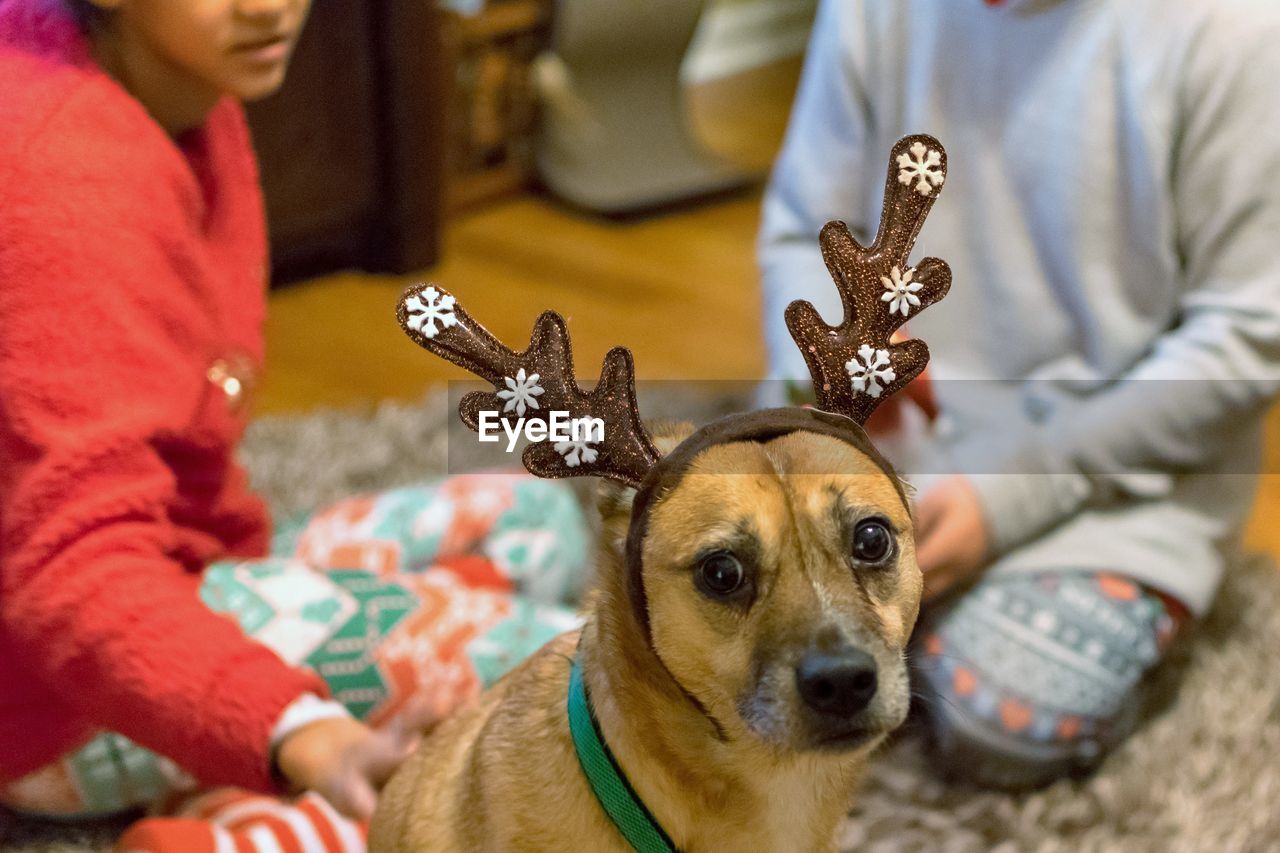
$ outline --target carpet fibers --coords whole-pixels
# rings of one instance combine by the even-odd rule
[[[840,838],[841,850],[884,851],[1211,851],[1225,853],[1280,850],[1280,668],[1273,657],[1280,648],[1280,572],[1263,560],[1245,560],[1230,573],[1211,614],[1152,677],[1150,711],[1143,727],[1088,780],[1060,782],[1038,793],[1015,796],[947,785],[928,772],[919,736],[909,728],[880,754]],[[443,395],[413,406],[388,404],[368,413],[323,413],[297,418],[269,418],[253,424],[245,444],[245,457],[256,483],[279,513],[292,514],[350,493],[412,482],[432,475],[493,463],[501,454],[470,441],[453,440],[456,417]],[[22,820],[0,813],[0,850],[24,853],[104,849],[120,825],[119,820],[77,827]],[[710,417],[741,401],[726,398],[725,406],[672,405],[660,414]]]

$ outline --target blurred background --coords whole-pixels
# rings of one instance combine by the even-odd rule
[[[258,412],[267,415],[420,396],[432,383],[465,375],[412,345],[394,325],[394,305],[404,285],[426,278],[454,291],[500,337],[518,346],[540,311],[551,306],[569,317],[580,369],[590,375],[610,345],[625,344],[636,352],[640,379],[753,379],[763,374],[754,245],[762,183],[781,140],[816,0],[652,0],[626,11],[626,4],[541,0],[459,0],[451,4],[317,0],[282,92],[250,109],[268,203],[275,270],[267,374]]]
[[[250,109],[270,218],[274,272],[267,370],[257,412],[268,415],[360,408],[385,400],[411,401],[465,373],[415,347],[394,325],[394,306],[403,286],[426,279],[452,290],[499,338],[519,347],[539,312],[552,307],[569,318],[579,372],[592,377],[607,348],[621,343],[635,351],[639,380],[753,380],[763,375],[755,244],[762,187],[783,136],[817,0],[648,0],[640,4],[561,0],[317,0],[283,90]],[[1248,544],[1280,554],[1280,477],[1264,477]],[[1280,454],[1280,423],[1272,417],[1269,471]]]

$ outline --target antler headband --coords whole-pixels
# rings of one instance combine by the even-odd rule
[[[829,222],[822,230],[820,240],[824,259],[840,293],[845,315],[839,325],[827,326],[809,301],[794,301],[785,312],[785,320],[811,371],[819,408],[863,424],[877,406],[924,370],[930,353],[921,340],[892,341],[893,334],[910,316],[942,298],[950,287],[951,273],[945,262],[931,257],[910,268],[907,258],[946,175],[946,153],[931,136],[917,135],[898,141],[892,153],[879,232],[870,248],[860,247],[843,222]],[[569,337],[563,318],[550,310],[538,317],[528,349],[518,353],[506,347],[458,305],[453,295],[433,285],[420,284],[409,289],[400,300],[397,319],[414,342],[491,383],[495,390],[470,393],[460,403],[460,415],[468,427],[478,431],[486,411],[516,427],[520,421],[541,423],[545,430],[596,419],[603,423],[603,435],[531,443],[521,457],[529,472],[542,477],[600,475],[639,489],[662,458],[641,421],[635,398],[633,361],[630,351],[618,346],[607,353],[599,381],[588,393],[575,382]],[[726,440],[777,434],[777,430],[760,429],[760,421],[771,416],[762,411],[747,432],[702,429],[685,441],[705,444],[704,433]],[[812,424],[816,420],[777,415],[778,426]],[[861,444],[866,444],[860,429],[850,424]]]
[[[545,479],[598,474],[636,487],[660,457],[642,423],[635,399],[633,358],[629,350],[618,346],[607,352],[600,379],[590,392],[584,392],[575,382],[569,337],[564,320],[555,312],[545,311],[536,322],[528,349],[518,353],[507,348],[457,304],[453,296],[432,285],[417,285],[405,293],[398,308],[398,319],[409,336],[420,345],[493,384],[495,392],[471,392],[460,401],[460,417],[468,427],[479,432],[481,413],[491,411],[512,424],[521,421],[541,423],[549,433],[555,424],[554,412],[565,412],[569,423],[599,419],[603,425],[601,440],[579,440],[531,443],[525,450],[521,460],[530,472]]]
[[[821,230],[820,243],[824,261],[839,291],[845,315],[838,326],[827,326],[809,301],[796,300],[787,307],[784,319],[811,372],[818,408],[844,414],[863,424],[884,399],[901,389],[924,370],[930,357],[927,345],[918,339],[892,343],[893,333],[912,315],[943,298],[951,286],[951,272],[946,262],[930,257],[911,268],[907,259],[946,176],[947,160],[942,144],[929,135],[916,135],[899,140],[892,152],[879,230],[870,248],[860,247],[842,221],[829,222]]]

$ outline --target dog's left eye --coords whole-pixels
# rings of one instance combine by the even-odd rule
[[[746,577],[746,572],[740,561],[731,552],[719,551],[708,555],[700,561],[696,577],[697,583],[703,592],[714,597],[728,597],[743,587]]]
[[[881,563],[889,557],[892,551],[894,542],[893,534],[886,523],[882,520],[873,518],[860,522],[854,530],[852,547],[853,557],[861,563],[874,564]]]

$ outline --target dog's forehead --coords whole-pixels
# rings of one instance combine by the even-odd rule
[[[740,518],[769,526],[778,521],[771,512],[785,505],[792,511],[812,516],[829,516],[834,508],[882,512],[900,526],[909,523],[909,515],[895,478],[862,449],[832,436],[800,431],[762,442],[731,442],[706,448],[691,461],[684,476],[663,502],[671,516],[695,510],[708,521],[729,521]],[[771,531],[760,529],[758,534],[768,536]]]
[[[669,546],[677,552],[701,548],[709,539],[725,544],[750,540],[769,541],[778,537],[789,515],[785,493],[758,447],[725,445],[708,449],[704,459],[698,460],[650,512],[649,533],[660,532],[664,552]]]
[[[829,436],[806,433],[794,433],[774,440],[761,448],[774,462],[779,474],[779,483],[788,491],[792,504],[799,510],[811,515],[830,512],[833,502],[848,510],[875,510],[885,514],[901,528],[910,522],[910,514],[902,493],[902,485],[895,475],[862,449]]]
[[[864,477],[871,476],[883,480],[892,487],[892,483],[881,463],[862,448],[828,435],[801,431],[789,433],[759,446],[768,455],[779,474],[786,476]]]
[[[888,462],[876,450],[861,427],[849,418],[815,409],[787,407],[725,416],[695,431],[664,455],[652,469],[638,489],[633,504],[633,521],[642,518],[654,504],[664,499],[697,462],[701,470],[708,473],[749,473],[752,469],[751,447],[771,443],[785,449],[790,448],[788,473],[831,473],[850,472],[849,459],[857,459],[855,466],[859,473],[869,467],[883,471],[895,485],[903,503],[907,502],[905,492]],[[792,448],[794,441],[804,442],[817,436],[835,438],[837,443],[819,442],[807,449],[803,446]],[[707,453],[713,448],[737,446],[741,454]]]
[[[632,518],[626,546],[628,564],[638,571],[643,543],[654,508],[668,502],[674,493],[689,491],[678,488],[691,473],[712,475],[716,482],[730,483],[735,478],[784,474],[792,479],[806,475],[870,477],[877,470],[894,489],[905,512],[907,501],[905,490],[888,462],[876,451],[860,425],[848,418],[819,410],[790,407],[725,416],[695,431],[659,460],[639,487],[632,503]],[[703,490],[717,488],[704,482]]]

